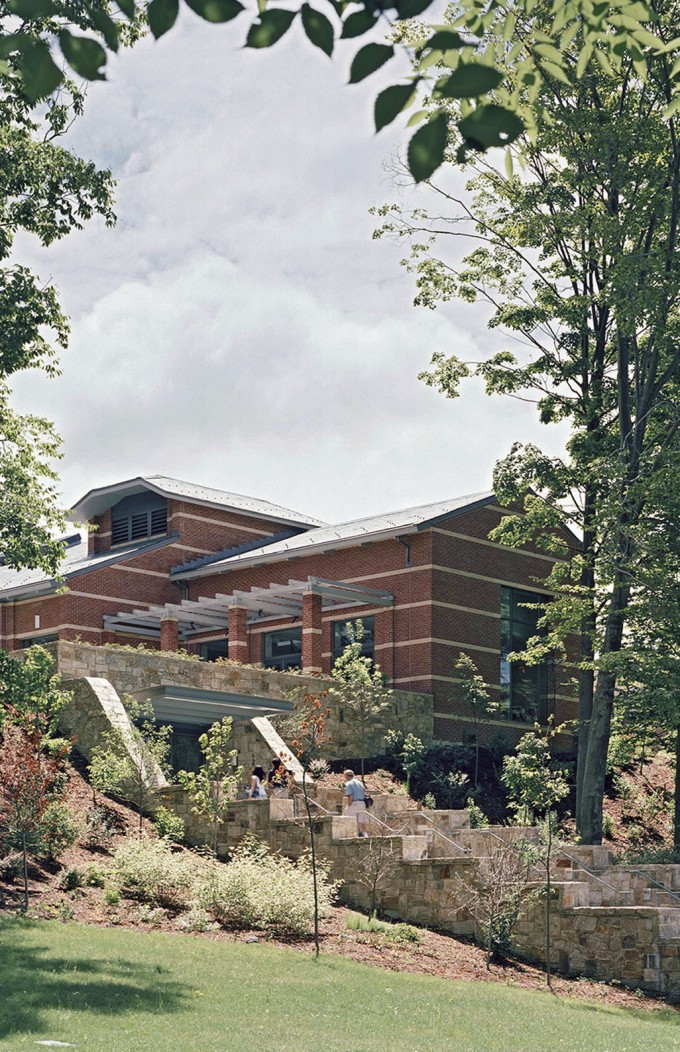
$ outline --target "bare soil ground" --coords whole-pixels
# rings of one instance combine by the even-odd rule
[[[528,989],[545,988],[545,976],[542,969],[515,960],[502,964],[492,963],[487,970],[485,951],[473,943],[433,931],[419,929],[420,941],[411,943],[396,942],[384,934],[349,930],[346,925],[350,910],[337,906],[321,927],[321,950],[367,964],[401,972],[407,972],[458,980],[493,982]],[[110,854],[126,835],[136,834],[139,826],[139,816],[121,804],[98,795],[97,803],[106,807],[117,829],[107,849],[87,847],[84,838],[62,856],[59,863],[40,862],[31,866],[29,917],[70,920],[97,926],[118,926],[140,930],[166,931],[182,938],[177,917],[164,910],[151,910],[127,899],[110,905],[105,901],[105,888],[87,885],[66,891],[63,880],[70,869],[85,877],[94,869],[105,877]],[[553,991],[561,996],[580,998],[621,1007],[645,1008],[651,1010],[669,1007],[664,1002],[612,985],[584,979],[574,979],[558,976],[553,979]],[[83,823],[93,804],[92,790],[75,768],[70,767],[65,799]],[[260,932],[233,932],[220,930],[203,933],[200,938],[238,942],[254,938],[309,953],[314,950],[310,939],[285,942],[269,939]],[[18,912],[22,904],[21,878],[11,881],[0,878],[0,915]],[[368,778],[370,791],[385,791],[385,776],[379,775]],[[142,825],[146,832],[152,832],[153,825],[144,819]]]

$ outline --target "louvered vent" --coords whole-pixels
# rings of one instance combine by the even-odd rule
[[[130,532],[132,540],[140,539],[149,535],[149,512],[144,512],[135,514],[130,517],[131,528]]]
[[[112,527],[111,542],[112,546],[133,542],[137,542],[153,536],[164,535],[167,531],[167,507],[165,499],[157,495],[146,492],[139,494],[135,494],[121,500],[112,509]]]
[[[129,517],[126,517],[112,521],[112,536],[111,541],[112,545],[127,542],[130,538],[130,521]]]
[[[166,508],[161,508],[151,511],[151,535],[161,534],[167,532],[167,512]]]

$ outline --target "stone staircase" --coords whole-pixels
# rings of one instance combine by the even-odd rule
[[[461,935],[479,934],[470,891],[478,868],[504,846],[537,838],[537,830],[514,827],[470,828],[468,811],[415,811],[406,797],[377,796],[370,811],[369,839],[357,837],[356,818],[342,814],[341,790],[322,790],[315,805],[315,830],[318,855],[329,861],[333,878],[341,882],[341,896],[346,902],[368,910],[373,905],[372,894],[361,874],[373,862],[384,867],[376,886],[376,906],[388,916]],[[555,847],[551,876],[553,895],[551,901],[552,965],[564,973],[610,980],[680,1000],[680,866],[615,866],[606,847],[566,845]],[[285,856],[296,858],[309,848],[309,835],[303,808],[299,798],[262,801],[235,801],[222,830],[221,850],[233,847],[244,835],[254,835]],[[529,896],[513,935],[517,952],[529,960],[546,963],[545,895]],[[181,814],[191,810],[176,786],[161,795]],[[196,843],[205,842],[206,835],[194,822],[188,826],[189,838]],[[536,868],[533,889],[545,888],[545,874]]]

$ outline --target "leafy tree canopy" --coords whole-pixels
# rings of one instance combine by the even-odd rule
[[[638,0],[453,0],[446,25],[426,25],[418,19],[425,18],[434,0],[319,0],[320,7],[306,2],[281,6],[260,0],[249,10],[238,0],[185,0],[191,11],[208,22],[248,21],[244,46],[261,50],[273,46],[297,23],[310,43],[330,57],[338,41],[353,40],[385,30],[381,40],[372,39],[357,50],[351,62],[349,84],[361,82],[405,50],[414,60],[412,74],[380,92],[375,101],[375,129],[380,130],[419,100],[421,104],[407,123],[417,127],[408,146],[408,166],[416,181],[427,180],[446,158],[449,139],[454,137],[459,161],[472,152],[513,143],[524,130],[535,130],[535,113],[545,81],[568,83],[572,71],[579,77],[593,66],[614,77],[629,57],[634,63],[637,77],[646,78],[649,58],[665,54],[677,74],[680,41],[663,33],[653,4]],[[147,8],[131,0],[73,2],[69,0],[6,0],[0,40],[0,59],[5,76],[20,79],[26,96],[33,101],[48,97],[64,81],[64,64],[85,80],[104,79],[108,51],[116,52],[121,43],[137,38],[145,21],[158,39],[174,27],[180,8],[179,0],[151,0]],[[462,100],[461,109],[454,119],[444,104],[449,99]]]
[[[634,631],[647,609],[647,630],[654,626],[645,592],[663,601],[661,585],[678,570],[671,537],[677,525],[680,401],[678,222],[680,214],[680,128],[673,93],[678,68],[663,52],[647,62],[648,76],[642,78],[637,55],[627,51],[613,74],[600,63],[584,66],[579,42],[574,40],[564,53],[564,77],[547,74],[541,87],[534,132],[515,141],[503,172],[481,155],[470,157],[468,193],[459,197],[440,184],[433,186],[434,208],[409,212],[385,205],[381,232],[409,238],[413,250],[407,264],[417,277],[417,303],[430,308],[453,298],[487,303],[490,326],[509,335],[505,347],[472,363],[438,352],[423,380],[454,399],[465,377],[481,377],[489,394],[515,397],[535,406],[542,423],[566,422],[570,435],[564,456],[548,456],[537,447],[516,445],[495,469],[494,489],[505,506],[523,503],[523,514],[507,516],[493,538],[514,547],[533,542],[559,558],[544,585],[554,596],[542,619],[543,635],[531,639],[524,659],[538,663],[553,655],[566,657],[579,681],[579,752],[576,819],[585,842],[600,842],[607,749],[618,684],[629,680],[637,649]],[[680,6],[673,0],[656,6],[658,32],[670,42],[680,21]],[[541,8],[516,25],[522,39],[532,39],[542,24]],[[580,551],[559,528],[566,522],[581,541]],[[508,84],[517,79],[509,60],[504,69]],[[463,238],[470,249],[461,261],[458,245]],[[454,116],[462,112],[462,102],[449,101]]]

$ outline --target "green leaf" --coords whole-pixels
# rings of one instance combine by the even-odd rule
[[[396,0],[396,8],[399,19],[404,20],[414,18],[431,6],[432,0]]]
[[[376,23],[378,16],[367,9],[363,9],[349,15],[343,24],[341,35],[342,40],[355,37],[362,35],[372,29]]]
[[[19,65],[25,93],[34,102],[49,95],[63,80],[63,74],[53,60],[48,46],[42,41],[32,41],[22,50]]]
[[[505,146],[517,139],[524,129],[524,125],[522,121],[516,114],[504,107],[494,104],[487,104],[477,107],[470,115],[459,122],[458,127],[461,134],[468,143],[478,149],[483,150],[492,147]]]
[[[428,179],[443,162],[448,136],[448,121],[445,113],[441,111],[415,132],[409,143],[407,155],[408,167],[416,182],[421,182]]]
[[[152,0],[148,8],[147,15],[149,26],[155,39],[159,39],[163,35],[172,28],[177,18],[179,9],[179,0]]]
[[[35,18],[49,17],[56,13],[56,7],[52,0],[8,0],[7,5],[8,10],[13,14],[25,20],[29,20]]]
[[[92,3],[89,7],[90,16],[96,28],[101,32],[107,46],[111,50],[115,52],[118,50],[119,44],[118,28],[115,22],[106,12]]]
[[[103,47],[94,39],[87,37],[74,36],[64,29],[59,35],[59,39],[62,51],[67,61],[76,73],[88,80],[101,80],[106,78],[101,68],[106,64],[106,53]]]
[[[189,7],[199,16],[210,23],[224,23],[235,19],[244,9],[244,5],[237,0],[186,0]]]
[[[450,30],[441,30],[434,33],[423,45],[423,49],[428,48],[444,51],[451,49],[456,49],[461,47],[465,44],[462,38],[457,32]]]
[[[117,5],[119,8],[126,16],[130,20],[134,20],[136,13],[136,8],[134,0],[116,0]]]
[[[412,83],[391,86],[379,93],[376,99],[374,111],[376,128],[376,133],[389,124],[410,104],[417,90],[417,81]]]
[[[586,43],[582,49],[579,55],[576,68],[576,75],[579,79],[583,76],[592,56],[594,48],[592,44]]]
[[[503,79],[503,74],[490,66],[475,62],[461,64],[450,76],[440,79],[435,85],[434,97],[459,98],[476,98],[483,95],[499,86]]]
[[[252,48],[267,48],[278,42],[289,29],[297,13],[277,8],[264,10],[260,15],[259,21],[251,26],[244,46]]]
[[[430,111],[424,109],[420,110],[413,114],[407,123],[406,127],[412,127],[426,119],[430,115]]]
[[[310,42],[320,49],[330,57],[333,53],[334,43],[334,32],[332,24],[324,14],[311,7],[308,3],[303,3],[301,10],[302,23],[305,32]]]
[[[571,83],[561,66],[555,64],[546,60],[542,60],[539,65],[542,71],[556,80],[571,87]]]
[[[505,166],[506,176],[509,182],[513,183],[514,175],[514,168],[512,152],[508,148],[505,155]]]
[[[677,96],[669,105],[664,111],[663,116],[665,119],[669,119],[677,113],[680,109],[680,96]]]
[[[369,43],[360,49],[356,54],[351,64],[349,84],[358,83],[374,72],[394,56],[394,48],[388,45],[373,43]]]

